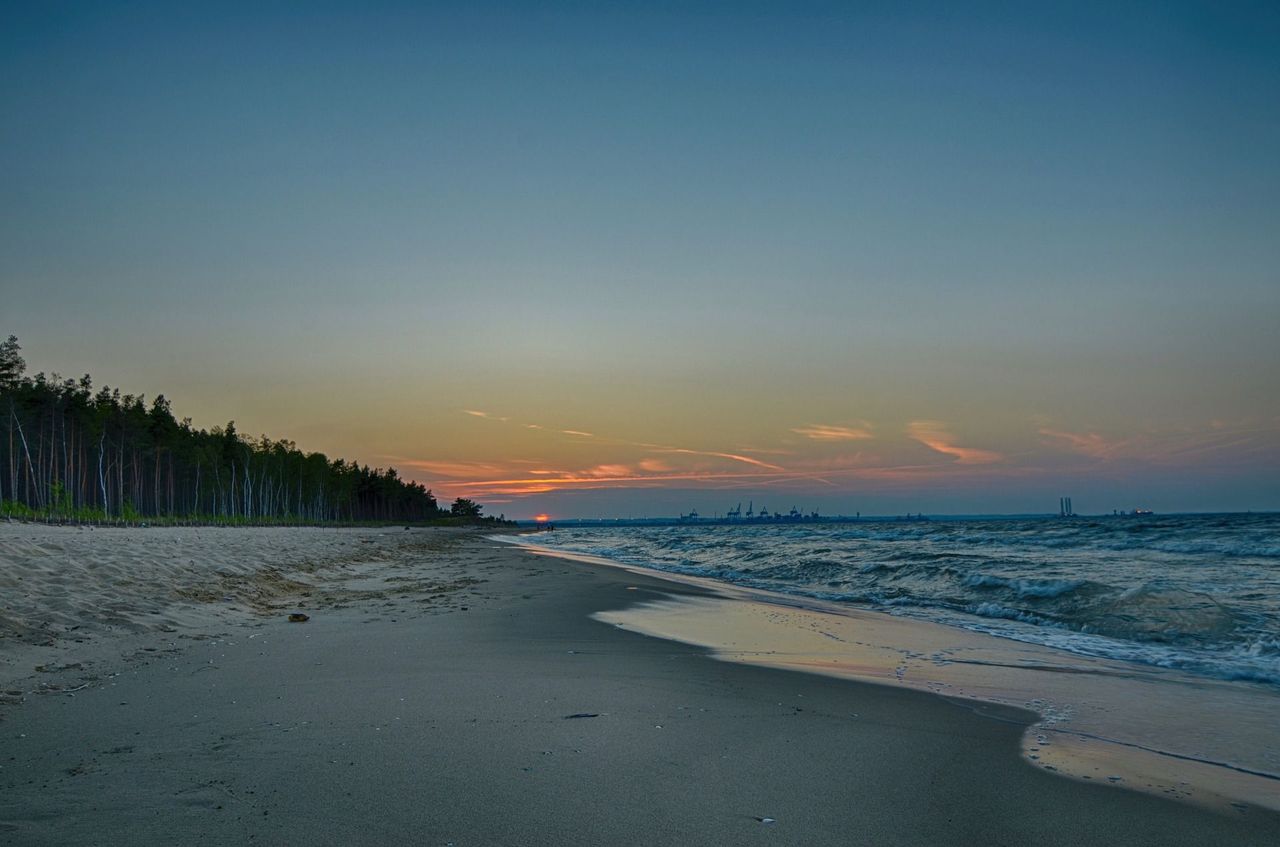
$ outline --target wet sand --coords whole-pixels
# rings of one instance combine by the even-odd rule
[[[0,675],[11,702],[0,707],[0,842],[18,844],[310,844],[395,842],[417,844],[1280,844],[1280,816],[1255,807],[1227,815],[1118,788],[1066,779],[1037,769],[1020,758],[1019,741],[1035,714],[914,691],[712,659],[705,649],[627,631],[590,617],[642,601],[706,592],[615,569],[537,556],[472,534],[368,531],[217,530],[209,549],[235,549],[239,570],[218,575],[195,566],[179,591],[166,591],[162,580],[114,596],[116,610],[99,616],[74,580],[82,547],[151,550],[153,564],[166,561],[167,530],[125,530],[112,541],[77,541],[48,528],[0,528],[0,568],[19,571],[16,532],[27,532],[65,562],[40,569],[42,582],[64,573],[90,630],[42,628],[4,595],[10,631],[0,641]],[[308,622],[288,624],[286,613],[302,607]]]
[[[535,535],[503,538],[534,552],[703,588],[709,596],[671,595],[592,615],[595,619],[634,631],[707,648],[719,660],[795,670],[922,691],[1032,711],[1039,716],[1022,737],[1023,756],[1038,768],[1088,781],[1099,780],[1232,813],[1253,805],[1280,813],[1280,740],[1273,720],[1280,711],[1280,697],[1270,685],[1195,677],[1173,669],[1094,657],[917,619],[676,573],[654,571],[591,556],[544,548]]]

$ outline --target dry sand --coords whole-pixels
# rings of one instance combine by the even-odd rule
[[[80,671],[78,684],[99,679],[94,668],[133,647],[204,638],[222,626],[241,623],[286,608],[341,608],[351,603],[386,604],[413,594],[418,604],[449,607],[451,593],[472,583],[473,577],[434,554],[455,546],[469,533],[459,530],[271,528],[163,528],[129,529],[49,526],[0,522],[0,698],[7,697],[36,666]],[[38,676],[24,682],[38,690],[65,686],[65,677]],[[427,556],[434,563],[429,572],[397,570],[398,563]]]
[[[0,843],[11,844],[561,844],[1280,844],[1280,816],[1254,808],[1228,816],[1126,790],[1065,779],[1032,768],[1019,756],[1019,738],[1034,714],[899,689],[710,659],[703,649],[626,631],[589,617],[633,602],[701,591],[625,571],[537,556],[465,532],[289,530],[83,530],[0,525],[0,678],[11,695],[0,709]],[[312,619],[288,624],[286,614],[302,606]]]

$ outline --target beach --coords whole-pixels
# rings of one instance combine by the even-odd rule
[[[1020,745],[1035,712],[931,692],[713,658],[708,647],[644,635],[608,617],[643,604],[724,600],[707,588],[619,568],[532,553],[466,529],[88,529],[9,524],[0,530],[0,839],[12,844],[328,843],[495,844],[1280,844],[1280,814],[1249,804],[1225,812],[1113,785],[1066,778],[1026,762]]]

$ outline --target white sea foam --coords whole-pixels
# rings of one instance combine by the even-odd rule
[[[970,587],[1000,587],[1009,588],[1019,597],[1053,598],[1074,590],[1085,585],[1087,581],[1079,579],[1032,579],[1003,577],[986,574],[976,574],[964,579],[963,584]]]
[[[1280,515],[1238,515],[1060,520],[1046,519],[963,521],[830,523],[792,526],[753,525],[561,529],[544,538],[548,545],[659,569],[886,610],[1087,654],[1178,668],[1208,676],[1280,684],[1280,653],[1271,648],[1280,629]]]

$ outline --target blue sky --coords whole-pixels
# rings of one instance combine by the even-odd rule
[[[1164,508],[1280,508],[1280,348],[1274,328],[1280,315],[1280,12],[1266,4],[918,4],[908,8],[843,4],[325,4],[163,5],[44,4],[6,8],[1,29],[0,292],[32,365],[169,397],[201,426],[225,421],[375,464],[393,463],[442,491],[476,492],[510,511],[641,512],[713,506],[752,488],[836,509],[1029,510],[1065,492],[1108,511],[1142,499]],[[733,481],[743,462],[723,456],[772,457],[787,476]],[[866,433],[866,438],[813,438],[814,426]],[[563,485],[527,485],[527,468]]]

